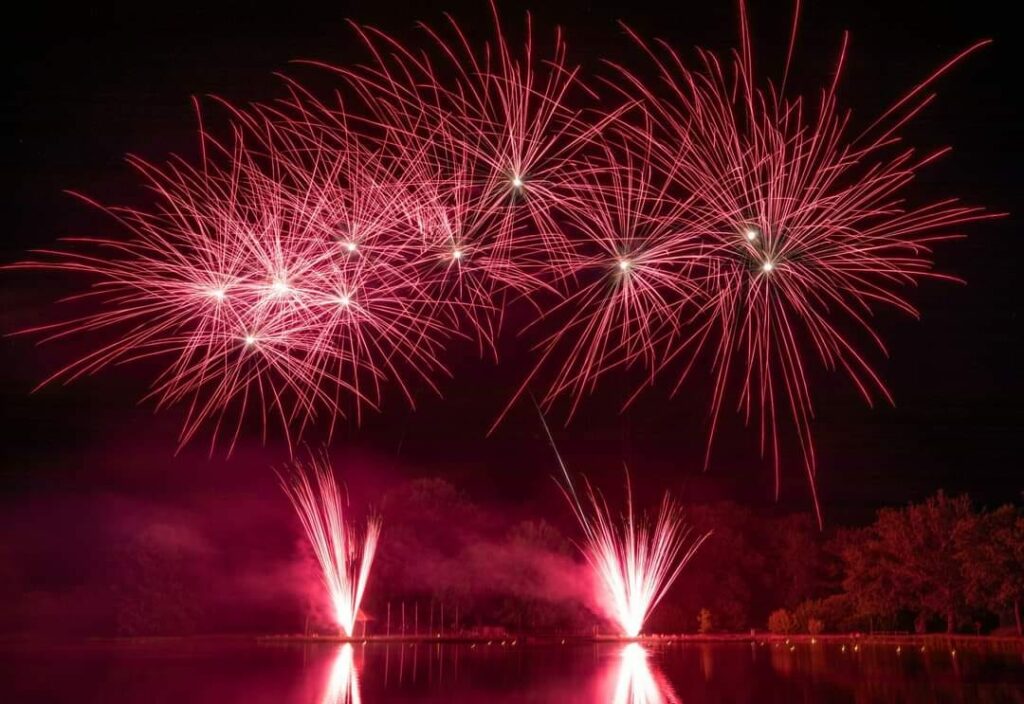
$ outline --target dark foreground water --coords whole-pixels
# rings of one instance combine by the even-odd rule
[[[959,647],[954,655],[948,645],[910,646],[827,643],[763,644],[673,644],[501,645],[382,644],[346,645],[269,645],[250,642],[170,641],[163,642],[0,646],[0,702],[209,703],[261,703],[374,704],[381,702],[481,703],[536,702],[643,704],[682,702],[689,704],[894,702],[916,704],[939,702],[1024,702],[1024,667],[1019,650],[1003,647]]]

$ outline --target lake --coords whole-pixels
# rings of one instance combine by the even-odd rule
[[[261,703],[372,704],[379,702],[439,703],[606,702],[610,704],[826,702],[830,704],[877,702],[917,704],[947,702],[1024,703],[1024,665],[1020,648],[974,644],[968,647],[937,641],[928,645],[859,644],[849,641],[774,643],[611,643],[526,645],[497,641],[475,644],[397,643],[333,644],[259,643],[249,640],[196,640],[0,645],[1,700],[6,702],[205,703]]]

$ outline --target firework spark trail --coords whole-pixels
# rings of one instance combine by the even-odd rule
[[[564,484],[560,481],[559,485],[570,504],[584,536],[580,549],[594,570],[600,589],[600,602],[607,615],[616,622],[624,636],[631,638],[639,636],[647,617],[665,595],[688,562],[711,533],[696,536],[684,522],[682,509],[666,492],[654,523],[646,516],[637,516],[634,511],[631,487],[627,473],[626,512],[621,515],[614,514],[603,496],[585,480],[585,499],[581,500],[558,450],[546,421],[541,413],[542,423],[563,474]]]
[[[368,580],[378,541],[381,524],[378,518],[371,516],[363,533],[358,532],[352,523],[346,521],[343,506],[344,500],[335,480],[333,470],[326,456],[312,456],[307,463],[296,463],[279,473],[281,484],[297,513],[320,567],[323,581],[330,598],[336,623],[347,637],[352,637],[361,602]]]

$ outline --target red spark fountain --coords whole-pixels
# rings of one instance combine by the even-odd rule
[[[296,511],[321,569],[323,581],[330,598],[336,623],[348,638],[352,637],[359,608],[367,583],[377,544],[381,525],[378,518],[370,517],[364,532],[360,534],[353,525],[345,520],[343,506],[345,502],[335,480],[333,471],[326,455],[311,457],[307,463],[295,463],[287,470],[278,473],[282,486]]]
[[[638,638],[646,619],[678,577],[688,562],[711,533],[694,536],[692,529],[685,524],[681,507],[666,493],[653,524],[647,515],[635,515],[631,486],[627,473],[625,514],[614,514],[604,497],[585,480],[586,500],[581,500],[559,453],[542,413],[541,420],[562,471],[565,483],[560,485],[583,531],[582,552],[594,570],[599,587],[599,602],[604,611],[619,627],[622,634],[629,638]]]
[[[626,512],[619,517],[614,514],[601,494],[587,484],[587,501],[582,503],[571,486],[566,493],[584,534],[582,550],[595,572],[600,585],[600,602],[605,611],[618,625],[623,635],[630,638],[639,637],[646,618],[657,605],[710,533],[694,537],[692,529],[685,525],[681,508],[666,493],[653,524],[647,516],[635,516],[631,490],[627,479]]]

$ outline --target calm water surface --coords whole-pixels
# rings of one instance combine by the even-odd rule
[[[505,646],[432,644],[268,645],[249,642],[171,641],[166,642],[41,646],[0,646],[0,702],[186,703],[373,704],[380,702],[453,703],[565,702],[621,704],[779,702],[829,703],[896,702],[914,704],[945,702],[1024,703],[1024,665],[1020,651],[999,647],[958,649],[954,656],[947,647],[930,646],[923,654],[918,647],[886,645],[797,644],[670,644],[651,646],[613,644]]]

